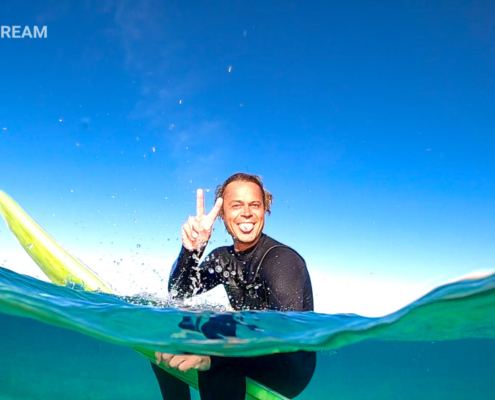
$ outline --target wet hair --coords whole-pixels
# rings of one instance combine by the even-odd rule
[[[264,208],[266,213],[271,214],[271,207],[273,200],[273,195],[265,189],[261,179],[261,176],[239,172],[234,174],[227,178],[225,182],[217,187],[215,191],[215,202],[219,198],[224,196],[227,185],[233,182],[251,182],[257,185],[260,189],[262,193]],[[223,211],[223,206],[220,214],[222,217]]]

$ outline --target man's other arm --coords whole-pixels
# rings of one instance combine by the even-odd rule
[[[291,248],[281,247],[272,250],[268,253],[261,267],[260,277],[266,284],[270,309],[280,311],[313,311],[313,298],[310,277],[304,260],[295,252]]]

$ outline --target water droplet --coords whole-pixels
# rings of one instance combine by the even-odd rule
[[[136,248],[140,248],[141,246],[142,245],[138,244],[137,243]]]
[[[219,273],[222,272],[222,267],[219,265],[218,264],[215,268],[215,271]]]
[[[133,223],[137,223],[137,219],[133,221],[135,222]]]
[[[172,296],[175,296],[173,297],[177,296],[178,292],[176,289],[173,289],[171,292]]]
[[[25,247],[29,250],[31,250],[33,248],[33,244],[29,244]]]
[[[152,152],[156,152],[156,148],[154,147],[152,147]]]
[[[228,271],[224,271],[223,274],[224,277],[227,278],[229,277],[229,272]]]
[[[215,272],[213,268],[210,267],[208,270],[209,273],[212,274]]]
[[[232,69],[232,66],[229,66],[228,68],[228,72],[231,73]]]

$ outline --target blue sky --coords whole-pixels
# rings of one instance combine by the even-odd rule
[[[381,310],[410,300],[431,285],[480,269],[495,269],[494,233],[495,211],[494,121],[495,7],[490,1],[360,2],[160,1],[55,2],[11,1],[0,4],[1,26],[48,26],[47,39],[1,39],[0,160],[0,188],[12,196],[51,234],[94,269],[113,278],[125,265],[141,286],[162,284],[151,272],[165,277],[179,246],[180,226],[194,209],[196,187],[208,188],[207,201],[211,206],[213,189],[233,172],[244,171],[261,174],[276,200],[265,232],[298,250],[308,261],[321,311],[363,311],[364,303]],[[0,243],[6,266],[21,271],[27,263],[4,226],[0,231]],[[218,222],[213,245],[224,244],[228,238]]]

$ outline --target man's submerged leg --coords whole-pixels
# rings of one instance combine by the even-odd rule
[[[163,400],[191,400],[189,386],[184,382],[170,374],[161,368],[152,363],[151,364],[152,368],[155,374],[159,384],[160,389],[162,394]]]
[[[246,392],[246,376],[289,398],[293,398],[300,394],[307,386],[311,380],[316,366],[316,353],[300,351],[293,353],[285,353],[256,357],[238,357],[234,358],[224,357],[211,357],[212,367],[209,371],[198,372],[201,400],[244,400]]]
[[[316,353],[300,351],[292,353],[283,353],[264,356],[246,358],[243,362],[246,375],[252,379],[262,384],[291,399],[299,395],[307,386],[311,380],[315,370],[316,364]]]
[[[217,357],[211,357],[211,368],[207,371],[202,371],[198,372],[199,384],[199,388],[201,400],[244,400],[246,391],[246,380],[245,375],[237,358]]]

